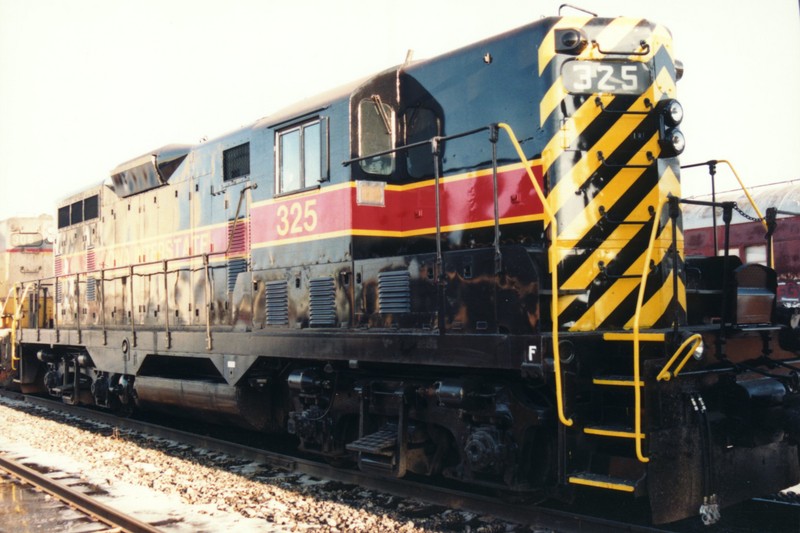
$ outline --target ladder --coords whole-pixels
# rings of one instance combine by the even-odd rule
[[[603,333],[604,342],[626,342],[632,345],[631,375],[617,376],[593,376],[593,386],[615,390],[633,391],[633,419],[630,426],[587,424],[579,430],[585,435],[610,439],[633,440],[635,448],[635,459],[641,466],[650,461],[642,449],[646,434],[644,430],[642,390],[645,384],[641,369],[641,343],[666,343],[666,335],[662,332],[642,332],[641,318],[647,279],[664,206],[668,204],[669,200],[657,206],[650,221],[629,223],[646,224],[653,222],[642,271],[639,277],[639,286],[632,330]],[[558,270],[560,259],[557,221],[548,201],[531,171],[530,166],[526,164],[527,173],[543,207],[546,223],[550,225],[550,243],[548,261],[550,268],[552,292],[551,302],[552,338],[557,415],[561,425],[559,437],[563,464],[568,454],[566,431],[574,426],[574,420],[565,413],[563,393],[563,377],[560,363],[558,317],[558,297],[559,293]],[[626,469],[639,473],[633,477],[584,471],[567,473],[565,467],[562,476],[569,483],[632,493],[643,485],[645,469],[635,467]],[[675,375],[683,368],[694,349],[690,350],[677,366],[673,364],[691,341],[695,347],[702,341],[697,334],[680,347],[658,375],[658,379],[665,380]],[[507,133],[521,161],[527,164],[527,159],[512,129],[505,123],[497,126]]]

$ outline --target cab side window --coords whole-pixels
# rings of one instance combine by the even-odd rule
[[[223,181],[230,181],[240,177],[250,175],[250,158],[249,143],[245,143],[238,146],[223,151]]]
[[[395,112],[391,105],[382,102],[379,96],[375,95],[370,98],[363,99],[359,105],[359,156],[362,157],[394,149],[395,145]],[[391,153],[370,158],[360,162],[361,169],[370,174],[388,176],[394,172],[395,166],[395,154]]]
[[[440,127],[438,118],[432,110],[421,107],[416,107],[407,110],[403,116],[405,124],[406,140],[406,145],[430,140],[440,134]],[[406,150],[406,160],[408,176],[415,179],[432,177],[434,173],[434,160],[430,143]]]
[[[327,140],[325,136],[327,132],[322,126],[322,119],[315,120],[292,126],[276,133],[277,173],[277,195],[305,189],[316,186],[325,179],[327,173],[325,156]]]

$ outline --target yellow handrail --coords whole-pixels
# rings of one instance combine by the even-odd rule
[[[702,335],[696,333],[686,339],[676,351],[657,376],[657,381],[669,381],[672,377],[676,377],[702,342]],[[680,363],[673,372],[668,371],[669,367],[673,364],[680,354],[689,344],[693,344]]]
[[[639,383],[640,379],[640,323],[647,278],[655,242],[663,209],[667,202],[666,200],[657,207],[646,253],[638,292],[633,325],[633,357],[634,383]],[[635,385],[634,390],[635,411],[634,416],[634,432],[636,448],[636,454],[639,461],[645,463],[649,462],[649,458],[645,457],[642,450],[642,443],[643,435],[641,431],[642,422],[641,405],[641,388]]]
[[[717,164],[722,163],[728,166],[739,184],[741,188],[760,220],[765,229],[769,231],[768,225],[764,216],[761,212],[741,179],[732,164],[727,160],[717,160]],[[774,250],[770,250],[769,256],[770,262],[769,267],[774,269]]]
[[[520,159],[524,163],[525,169],[536,193],[542,204],[547,223],[551,225],[551,244],[548,251],[549,266],[551,271],[551,283],[552,287],[551,308],[552,336],[556,390],[557,410],[559,419],[564,426],[573,426],[573,420],[565,416],[562,394],[561,370],[558,337],[558,283],[557,268],[560,260],[557,254],[558,232],[556,218],[530,167],[529,163],[511,127],[504,123],[498,123],[498,127],[507,133]]]
[[[35,283],[27,283],[20,298],[15,295],[15,311],[12,319],[11,336],[11,361],[12,371],[17,371],[16,363],[21,360],[21,357],[17,356],[16,351],[16,334],[19,324],[20,317],[26,296],[30,288]],[[19,284],[14,286],[14,291],[18,291]]]
[[[9,302],[10,302],[16,286],[12,286],[9,290],[8,294],[6,298],[3,303],[3,307],[0,313],[0,320],[4,325],[6,317],[7,318],[13,317],[13,315],[6,315],[6,310]]]

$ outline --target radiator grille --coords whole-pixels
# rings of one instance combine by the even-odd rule
[[[336,320],[335,287],[334,279],[330,277],[310,279],[310,327],[317,327],[336,326]]]
[[[406,270],[401,271],[392,271],[379,273],[378,278],[378,289],[379,309],[381,314],[396,313],[410,313],[411,309],[410,278],[410,273]]]
[[[266,325],[288,325],[288,283],[284,280],[280,280],[265,283],[265,295]]]
[[[227,278],[227,288],[228,292],[233,292],[239,274],[247,271],[247,263],[246,259],[240,258],[238,259],[232,259],[228,261]]]
[[[243,218],[239,218],[236,222],[232,220],[228,222],[228,232],[229,242],[228,253],[229,255],[238,254],[246,254],[249,250],[249,221]]]
[[[91,302],[96,301],[96,278],[92,277],[88,277],[86,283],[86,300]]]
[[[96,270],[96,255],[94,249],[89,249],[87,252],[87,271],[92,272]]]

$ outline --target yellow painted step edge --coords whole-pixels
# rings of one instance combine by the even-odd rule
[[[624,333],[610,333],[603,333],[603,339],[609,341],[633,341],[635,334],[626,332]],[[656,342],[664,341],[666,337],[664,333],[639,333],[639,341]]]
[[[634,492],[634,487],[628,485],[587,479],[575,477],[570,477],[569,482],[573,484],[583,485],[625,492]]]
[[[622,438],[636,438],[636,433],[634,432],[611,430],[587,427],[588,428],[584,428],[584,433],[589,434],[603,436]],[[645,435],[641,434],[641,438],[645,438]]]
[[[592,383],[596,385],[615,386],[628,386],[632,387],[636,385],[633,380],[615,379],[610,379],[594,378]],[[644,386],[644,382],[639,381],[637,386]]]

